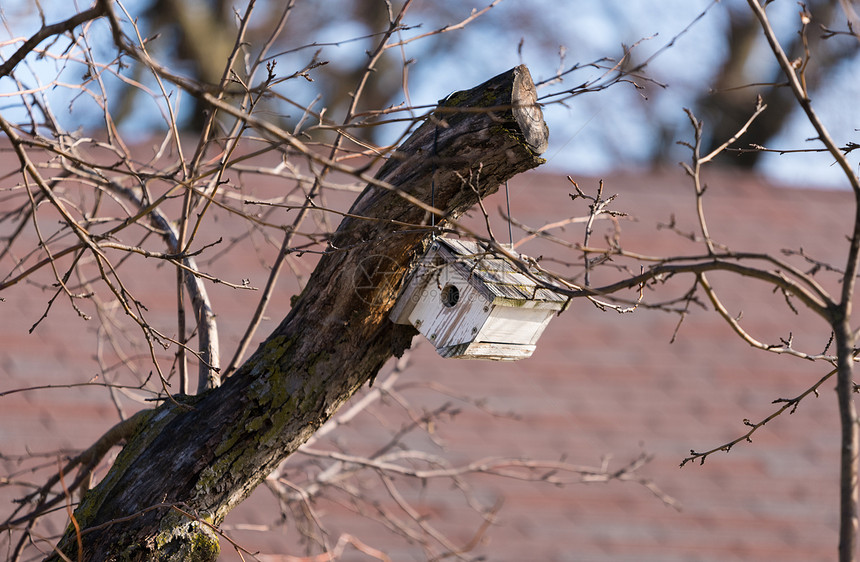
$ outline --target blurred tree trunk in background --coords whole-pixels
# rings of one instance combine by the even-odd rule
[[[796,102],[779,67],[773,63],[762,37],[759,25],[747,10],[731,10],[728,31],[728,52],[710,90],[702,90],[697,101],[698,114],[702,116],[710,129],[708,153],[733,136],[750,117],[757,95],[761,95],[768,109],[753,122],[743,139],[741,146],[757,145],[768,146],[768,142],[779,133],[796,107]],[[856,55],[858,42],[849,43],[854,48],[845,48],[845,42],[822,42],[822,26],[844,28],[844,14],[838,5],[838,0],[808,0],[805,4],[812,21],[807,26],[806,38],[810,50],[817,54],[809,62],[806,73],[810,95],[821,86],[825,78],[832,74],[838,65]],[[753,168],[763,153],[753,151],[736,155],[728,154],[721,159],[721,163],[746,168]],[[785,44],[787,54],[800,64],[804,61],[804,38],[797,32]],[[757,81],[752,76],[761,76],[761,71],[754,66],[763,62],[771,66],[769,72],[772,77],[769,84]]]
[[[233,49],[236,32],[236,18],[229,0],[156,0],[147,14],[152,33],[165,33],[174,43],[175,51],[171,54],[189,66],[195,80],[211,85],[217,84],[222,80],[224,62]],[[363,31],[354,35],[339,34],[339,40],[365,35],[372,36],[388,29],[393,15],[385,1],[345,2],[336,17],[323,6],[301,6],[306,9],[302,20],[289,35],[291,45],[282,45],[286,48],[313,43],[323,28],[349,20]],[[328,64],[315,76],[323,93],[322,106],[330,109],[345,107],[350,103],[354,88],[365,72],[365,59],[353,59],[351,65],[339,61]],[[373,79],[368,81],[362,90],[360,111],[383,108],[392,103],[392,97],[400,92],[402,62],[386,55],[376,62]],[[272,23],[281,9],[278,2],[261,7],[260,13],[266,13],[268,17],[260,18],[266,24],[256,30],[252,24],[249,36],[256,36],[255,44],[262,44]],[[205,120],[205,104],[195,98],[190,118],[184,123],[187,129],[199,131]],[[351,134],[369,141],[378,130],[374,128],[356,128]],[[242,60],[232,66],[238,77],[244,77]]]
[[[174,54],[180,61],[190,64],[194,79],[209,85],[216,85],[221,82],[224,72],[224,64],[233,49],[236,35],[235,15],[228,0],[156,0],[148,12],[153,32],[165,32],[173,43]],[[186,127],[198,132],[203,127],[205,120],[204,103],[196,98],[191,101],[194,107]],[[233,69],[241,78],[243,74],[241,64],[234,64]]]

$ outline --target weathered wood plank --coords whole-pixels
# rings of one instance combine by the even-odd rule
[[[528,358],[532,355],[536,348],[536,345],[517,345],[497,343],[477,342],[471,342],[447,347],[437,350],[439,354],[443,357],[455,359],[472,359],[506,361],[510,361]]]

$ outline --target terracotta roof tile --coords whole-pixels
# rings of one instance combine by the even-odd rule
[[[450,421],[438,421],[435,436],[444,448],[417,434],[410,442],[463,463],[489,455],[527,456],[597,466],[606,454],[616,468],[644,451],[654,457],[640,472],[683,505],[680,513],[664,505],[645,489],[632,483],[549,485],[479,475],[471,481],[477,495],[489,504],[504,495],[504,507],[474,552],[491,560],[661,561],[806,561],[836,558],[838,426],[832,383],[825,384],[819,397],[804,400],[793,415],[777,418],[748,442],[693,466],[677,467],[690,449],[709,449],[744,432],[743,418],[760,419],[774,410],[772,399],[795,396],[824,374],[826,366],[755,351],[739,340],[713,312],[693,308],[671,345],[676,316],[644,309],[622,316],[579,301],[548,326],[532,359],[509,364],[445,360],[417,339],[401,393],[426,408],[450,401],[463,410]],[[775,188],[752,176],[717,171],[707,175],[706,209],[715,238],[737,250],[778,252],[783,248],[805,251],[827,261],[840,264],[853,203],[849,193]],[[91,327],[60,305],[32,336],[25,332],[42,312],[44,297],[16,289],[2,305],[0,364],[4,390],[27,385],[87,380],[96,373]],[[86,445],[117,420],[104,393],[49,390],[3,397],[0,426],[4,454]],[[657,226],[675,215],[678,229],[693,232],[693,194],[681,171],[618,175],[606,178],[606,193],[620,193],[614,207],[637,217],[620,221],[624,248],[650,254],[702,252],[699,246]],[[821,352],[828,337],[821,321],[794,318],[780,296],[736,276],[713,276],[732,313],[740,312],[761,340],[775,342],[790,329],[801,346]],[[585,212],[570,201],[566,179],[533,173],[511,182],[513,215],[534,227]],[[481,522],[446,484],[430,482],[427,489],[398,479],[412,497],[421,498],[431,521],[465,543]],[[421,550],[332,502],[321,500],[314,507],[324,514],[333,539],[347,531],[398,560],[421,559]],[[231,353],[255,297],[215,286],[213,292],[227,354]],[[293,521],[273,534],[238,529],[230,535],[248,548],[272,554],[298,554]],[[389,435],[371,415],[363,415],[354,427],[344,429],[335,439],[349,450],[372,452]],[[163,298],[173,272],[162,269],[132,285],[157,318],[169,318],[173,297]],[[275,504],[264,490],[259,490],[227,519],[228,525],[267,524],[276,519]],[[266,273],[262,263],[276,249],[264,248],[262,260],[250,253],[233,254],[241,263],[216,262],[213,267],[260,284]],[[430,382],[446,386],[458,394],[485,399],[488,409],[518,417],[495,417],[419,386]],[[519,248],[530,256],[556,256],[560,251],[540,241]],[[271,317],[282,315],[292,288],[280,290]],[[398,407],[385,403],[373,409],[397,418]],[[609,231],[609,222],[599,221],[595,243]],[[596,179],[576,178],[583,190],[596,185]],[[307,255],[296,262],[309,269],[314,258]],[[60,343],[45,349],[49,337],[59,334]],[[0,490],[0,502],[10,500],[9,489]],[[345,560],[362,559],[348,548]],[[223,560],[238,560],[224,547]],[[487,201],[487,209],[496,208],[499,199]],[[573,226],[563,234],[577,240]]]

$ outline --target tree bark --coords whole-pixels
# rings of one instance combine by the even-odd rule
[[[841,431],[840,466],[840,513],[838,558],[840,562],[850,562],[857,559],[858,503],[858,450],[860,450],[860,435],[858,435],[858,418],[854,398],[853,366],[855,354],[855,339],[848,315],[842,316],[834,325],[834,336],[837,348],[837,397],[839,408]]]
[[[168,401],[152,411],[147,423],[129,440],[105,479],[86,495],[75,513],[84,560],[169,560],[214,561],[220,549],[214,527],[281,462],[315,432],[358,388],[373,378],[388,358],[401,355],[417,332],[410,326],[395,325],[387,318],[405,274],[432,234],[427,204],[444,213],[435,222],[437,228],[468,209],[510,177],[541,164],[548,135],[528,69],[521,65],[472,89],[451,94],[382,166],[375,177],[394,189],[368,185],[332,237],[329,252],[324,255],[288,315],[256,351],[222,386],[197,397],[177,397],[181,405]],[[71,526],[58,546],[73,559],[78,559],[78,537]],[[426,204],[424,208],[409,201],[409,196]]]

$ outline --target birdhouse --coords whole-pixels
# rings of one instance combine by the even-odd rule
[[[474,242],[450,239],[436,239],[413,271],[391,313],[392,321],[399,324],[410,324],[432,342],[441,356],[451,358],[501,360],[515,360],[530,357],[535,350],[537,341],[553,316],[567,307],[570,299],[542,286],[545,276],[535,271],[527,275],[504,257],[493,254]]]

